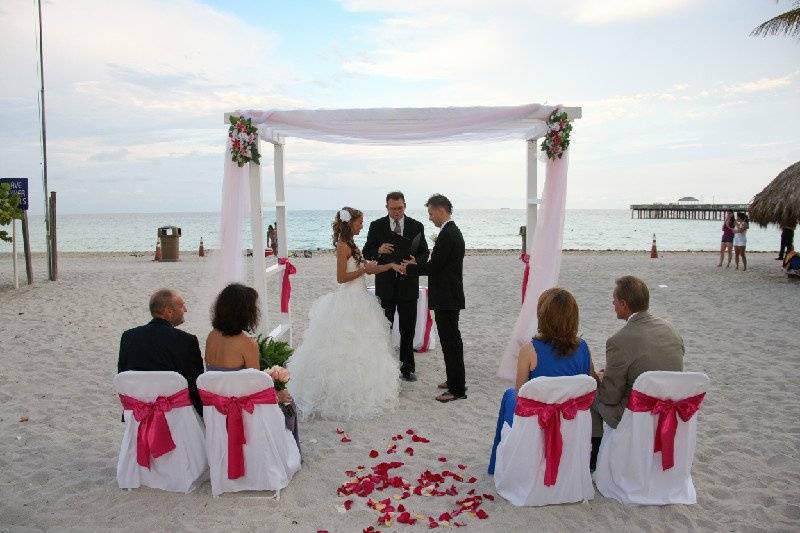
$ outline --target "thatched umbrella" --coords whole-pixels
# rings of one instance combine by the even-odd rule
[[[750,219],[764,227],[771,223],[781,226],[795,227],[800,219],[800,160],[781,172],[776,178],[754,197],[750,205],[749,211]]]

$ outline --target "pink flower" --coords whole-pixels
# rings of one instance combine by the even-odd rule
[[[266,370],[266,372],[273,380],[275,382],[287,383],[290,379],[290,375],[288,370],[280,366],[276,365]]]

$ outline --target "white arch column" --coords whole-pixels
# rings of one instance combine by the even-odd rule
[[[266,265],[264,251],[266,247],[263,220],[261,182],[261,165],[250,161],[249,167],[250,202],[251,210],[250,218],[253,256],[253,273],[254,287],[259,295],[259,306],[261,314],[261,319],[256,333],[263,335],[267,333],[268,316],[266,302],[267,297],[266,276]]]
[[[529,256],[533,257],[533,245],[538,213],[538,206],[541,201],[538,197],[538,191],[537,138],[527,140],[527,168],[526,191],[526,251]]]

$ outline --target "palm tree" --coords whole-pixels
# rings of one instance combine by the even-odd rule
[[[794,8],[767,21],[758,26],[751,32],[751,36],[764,36],[782,34],[800,38],[800,0],[794,0]]]

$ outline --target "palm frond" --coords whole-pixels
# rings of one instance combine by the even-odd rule
[[[800,38],[800,6],[781,14],[763,23],[757,27],[751,32],[750,36],[761,36],[778,35],[780,34]],[[794,5],[798,5],[797,1]]]

